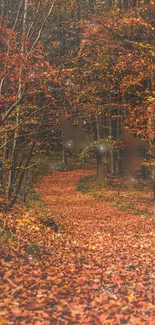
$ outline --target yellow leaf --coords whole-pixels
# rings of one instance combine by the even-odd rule
[[[7,323],[7,322],[4,318],[0,317],[0,325],[6,325]]]
[[[130,302],[134,300],[135,298],[135,296],[134,295],[130,295],[129,297],[128,295],[128,299]]]
[[[38,231],[41,229],[39,227],[35,227],[35,230]]]

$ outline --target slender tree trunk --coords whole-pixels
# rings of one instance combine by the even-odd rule
[[[152,105],[153,106],[148,108],[148,130],[149,142],[149,146],[151,157],[151,165],[150,169],[151,173],[151,178],[153,194],[154,202],[155,200],[155,103]]]
[[[66,150],[65,146],[65,142],[64,133],[62,129],[62,158],[63,164],[67,165]]]
[[[5,0],[2,0],[1,5],[1,23],[3,26],[5,14]]]
[[[18,195],[19,194],[23,179],[24,179],[25,172],[27,168],[29,165],[33,152],[35,146],[35,142],[37,141],[34,140],[31,147],[29,154],[29,155],[25,164],[23,171],[22,170],[21,174],[19,178],[19,181],[14,195],[12,200],[9,205],[9,209],[10,208],[13,206],[17,199]]]
[[[120,152],[120,148],[118,148],[117,151],[116,155],[118,156],[116,158],[118,167],[117,170],[118,175],[121,175],[122,173],[121,165]],[[120,114],[120,109],[118,109],[118,113],[117,124],[117,128],[116,135],[117,143],[119,143],[120,137],[120,126],[121,128],[120,121],[120,116],[119,118]]]
[[[97,135],[97,139],[100,140],[100,130],[99,121],[97,113],[95,117],[96,119],[96,125]]]
[[[114,154],[113,150],[111,150],[110,155],[110,164],[111,174],[114,175]],[[112,122],[111,111],[111,107],[109,110],[110,114],[109,119],[109,134],[112,138],[113,135],[112,128]]]
[[[18,128],[16,128],[14,132],[14,138],[12,147],[11,160],[9,173],[8,178],[7,197],[9,201],[11,195],[13,182],[15,171],[15,164],[17,152],[16,151],[18,139]],[[29,0],[25,0],[24,5],[23,23],[22,27],[21,46],[21,51],[20,49],[21,56],[24,52],[25,45],[24,36],[26,32],[26,22],[27,16],[28,4]],[[19,77],[18,88],[18,92],[17,99],[20,99],[22,94],[22,70],[20,67]],[[17,127],[19,125],[20,117],[20,106],[17,106],[16,109],[16,120],[15,122]]]

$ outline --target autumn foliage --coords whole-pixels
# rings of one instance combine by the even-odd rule
[[[99,1],[65,1],[59,5],[57,1],[49,2],[38,1],[30,2],[26,0],[23,5],[19,0],[13,5],[12,10],[9,3],[5,5],[5,10],[1,10],[1,52],[0,56],[1,66],[1,157],[3,168],[3,185],[8,201],[12,205],[19,193],[23,196],[21,188],[33,155],[56,140],[59,152],[62,145],[61,129],[58,132],[58,120],[63,113],[74,127],[82,126],[86,135],[95,141],[111,136],[116,146],[109,157],[110,175],[120,174],[123,169],[121,165],[122,149],[120,141],[120,136],[125,127],[132,134],[142,140],[145,148],[141,153],[143,164],[149,161],[154,143],[154,109],[152,105],[154,101],[154,64],[155,46],[154,33],[155,9],[153,1],[145,1],[140,3],[136,1],[110,1],[103,4]],[[25,156],[31,157],[26,161]]]
[[[0,308],[0,325],[41,325],[60,324],[103,325],[151,325],[155,324],[154,311],[154,263],[155,249],[154,218],[155,210],[151,188],[155,199],[155,32],[155,3],[151,0],[110,0],[106,1],[94,0],[28,0],[6,1],[2,0],[0,6],[0,196],[0,253],[1,257]],[[93,190],[83,194],[77,191],[80,179],[89,176],[92,181]],[[77,170],[72,164],[72,170],[66,171],[69,167],[67,159],[76,157]],[[77,155],[83,149],[79,154],[87,168],[82,169]],[[50,161],[46,170],[45,156],[49,156]],[[28,199],[29,192],[33,196],[33,203]],[[87,169],[90,164],[98,169]],[[50,170],[49,176],[41,177]],[[139,186],[130,185],[137,181]],[[36,182],[36,174],[41,180]]]
[[[2,269],[1,276],[3,280],[0,285],[1,293],[1,307],[0,320],[2,324],[17,323],[23,325],[28,322],[35,325],[44,324],[58,324],[62,323],[71,324],[102,324],[113,325],[126,323],[131,324],[154,324],[154,303],[153,299],[154,291],[154,267],[153,260],[155,252],[154,221],[150,218],[146,219],[141,216],[132,215],[124,211],[119,211],[104,202],[85,194],[84,195],[76,191],[75,187],[79,179],[93,172],[93,170],[77,170],[66,172],[58,172],[44,178],[42,182],[38,184],[36,190],[42,197],[47,206],[41,205],[25,212],[19,210],[6,216],[4,232],[10,240],[11,251],[6,251],[6,238],[3,234],[3,240],[1,248],[5,249],[5,256],[1,251],[2,259]],[[47,218],[56,222],[58,226],[58,232],[42,221]],[[16,232],[12,233],[15,228]]]

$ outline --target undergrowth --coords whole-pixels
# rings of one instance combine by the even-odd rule
[[[94,166],[94,162],[93,162],[89,159],[88,159],[84,162],[79,160],[79,156],[75,154],[71,155],[73,156],[67,157],[67,164],[63,163],[62,158],[60,154],[51,154],[47,156],[43,155],[38,157],[39,156],[34,156],[32,163],[34,164],[37,163],[35,167],[31,169],[30,170],[28,175],[27,176],[25,187],[25,189],[23,185],[22,192],[23,193],[19,196],[23,199],[25,195],[25,202],[27,198],[27,196],[29,201],[35,200],[34,201],[41,199],[40,198],[35,192],[34,187],[34,186],[37,182],[41,181],[43,177],[55,171],[65,172],[66,171],[77,169],[86,169]]]
[[[77,190],[83,193],[83,194],[88,192],[89,190],[90,192],[91,185],[93,181],[95,176],[94,175],[94,174],[90,175],[84,177],[80,179],[76,187],[76,191]]]
[[[77,190],[84,194],[89,193],[95,198],[105,203],[105,205],[110,205],[122,211],[126,211],[132,214],[139,215],[143,217],[155,217],[154,210],[154,206],[151,188],[149,182],[145,181],[141,181],[131,186],[128,181],[125,177],[117,178],[110,178],[106,180],[104,185],[101,185],[95,175],[91,175],[81,178],[76,186],[76,190]]]

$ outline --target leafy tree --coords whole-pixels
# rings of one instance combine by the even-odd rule
[[[30,162],[37,140],[41,134],[47,131],[41,130],[44,118],[48,110],[51,109],[51,105],[55,105],[53,96],[48,92],[49,85],[55,83],[55,71],[51,66],[47,60],[44,60],[44,52],[43,47],[39,42],[45,24],[54,7],[54,1],[49,7],[45,6],[44,16],[43,21],[36,25],[36,21],[38,17],[33,10],[37,4],[38,15],[41,3],[38,1],[35,2],[33,7],[29,1],[25,0],[24,2],[16,2],[15,10],[11,11],[12,14],[9,21],[4,22],[7,15],[6,11],[2,20],[1,29],[1,46],[2,50],[0,58],[2,70],[1,75],[1,103],[2,107],[1,114],[1,156],[3,163],[3,185],[11,205],[14,203],[18,195],[24,178],[25,172],[29,166]],[[9,4],[6,8],[10,14]],[[29,11],[32,7],[32,12]]]
[[[109,135],[118,141],[123,128],[126,127],[130,133],[139,137],[148,143],[148,115],[147,111],[149,98],[153,91],[154,83],[154,18],[155,9],[153,4],[123,1],[117,5],[113,0],[105,13],[95,14],[86,20],[81,20],[81,27],[83,31],[78,54],[74,64],[69,64],[64,73],[64,78],[68,78],[67,89],[67,93],[72,103],[72,112],[84,116],[90,116],[90,121],[95,125],[96,129],[95,135],[98,139]],[[111,155],[111,173],[114,173],[116,161],[119,159],[120,154],[118,149],[116,157],[114,150]],[[114,7],[119,9],[114,11]],[[93,130],[95,129],[90,125]]]

